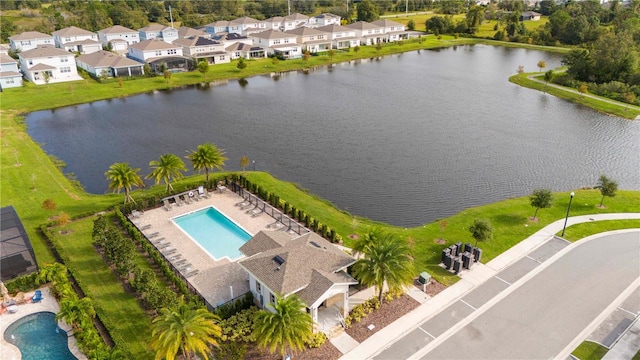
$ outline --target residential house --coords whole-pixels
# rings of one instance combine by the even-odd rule
[[[28,31],[9,37],[10,49],[14,51],[24,51],[34,49],[41,45],[55,45],[54,36],[35,31]]]
[[[208,64],[217,64],[230,62],[230,56],[225,51],[224,43],[205,37],[194,37],[192,38],[182,38],[174,41],[173,44],[181,46],[183,50],[183,55],[191,57],[196,63],[200,62],[202,60],[206,60]]]
[[[0,54],[8,55],[9,51],[10,51],[10,47],[8,45],[4,44],[0,44]]]
[[[120,54],[126,54],[129,45],[137,43],[140,41],[139,34],[136,30],[130,29],[119,25],[115,25],[98,31],[98,38],[104,48],[108,48]]]
[[[280,56],[286,59],[299,58],[302,56],[302,49],[301,45],[296,43],[297,36],[294,34],[290,34],[276,30],[266,30],[266,31],[255,33],[250,36],[253,40],[253,44],[266,48],[268,54],[272,54]]]
[[[314,233],[308,233],[293,239],[287,233],[280,231],[261,231],[240,247],[240,251],[248,257],[239,261],[239,265],[249,273],[249,286],[257,305],[272,311],[278,294],[286,297],[294,294],[300,297],[306,305],[306,310],[317,324],[319,319],[327,315],[335,320],[337,314],[346,317],[349,307],[349,286],[358,284],[346,271],[356,260],[323,238]]]
[[[373,45],[384,42],[386,39],[383,28],[378,26],[364,21],[361,21],[354,23],[344,26],[355,30],[355,36],[358,37],[361,45]]]
[[[539,21],[541,18],[541,14],[533,11],[525,11],[524,13],[523,11],[520,17],[520,21]]]
[[[264,21],[259,21],[253,18],[249,17],[242,17],[233,20],[229,22],[228,27],[228,33],[234,33],[239,34],[247,36],[250,34],[259,32],[263,31],[267,29],[267,23]]]
[[[229,31],[229,21],[221,20],[205,25],[205,31],[210,34],[212,35]]]
[[[26,79],[36,84],[44,84],[48,82],[53,83],[79,80],[83,80],[78,74],[74,55],[65,50],[49,45],[43,45],[31,50],[24,51],[19,53],[19,57],[20,67]]]
[[[236,42],[225,48],[226,53],[229,54],[231,59],[237,59],[241,57],[248,59],[255,59],[264,58],[267,56],[267,52],[265,48],[256,45],[243,43],[244,42]]]
[[[296,36],[296,42],[302,45],[303,51],[308,51],[311,53],[316,53],[328,51],[332,48],[332,42],[329,38],[329,34],[314,28],[300,27],[295,29],[286,31],[286,33],[291,34]]]
[[[344,26],[338,25],[328,25],[326,26],[318,27],[317,29],[324,32],[329,33],[329,37],[332,41],[332,47],[338,49],[343,49],[357,46],[359,43],[359,37],[357,39],[355,30]]]
[[[182,46],[165,42],[161,39],[152,39],[150,40],[145,40],[129,46],[127,57],[141,62],[148,63],[154,71],[158,71],[165,65],[166,69],[173,72],[180,71],[188,71],[193,68],[193,62],[190,58],[183,56],[183,50]]]
[[[182,27],[178,28],[178,37],[179,39],[188,38],[203,37],[210,38],[210,34],[205,31],[182,26],[184,27]]]
[[[179,38],[178,34],[178,30],[172,27],[159,24],[152,24],[148,26],[138,29],[140,41],[156,39],[160,39],[168,43],[171,43],[175,40]]]
[[[330,13],[324,13],[311,18],[310,18],[308,22],[310,27],[321,27],[331,25],[341,25],[341,17]]]
[[[102,50],[102,46],[98,40],[98,35],[93,32],[73,26],[71,26],[52,33],[56,46],[70,52],[76,52],[82,54],[88,54]]]
[[[404,39],[408,39],[409,33],[405,29],[405,25],[386,19],[379,20],[372,22],[373,25],[380,26],[383,30],[383,31],[386,36],[386,41],[391,42],[400,40]]]
[[[19,71],[18,67],[18,63],[16,60],[5,54],[0,54],[0,91],[7,88],[18,87],[22,86],[22,75]]]
[[[235,33],[219,33],[212,36],[212,39],[220,42],[224,44],[225,48],[233,44],[238,43],[243,43],[249,45],[253,45],[253,39],[250,39],[246,36]]]
[[[283,18],[282,25],[280,29],[281,31],[285,31],[292,30],[299,27],[306,26],[309,24],[309,16],[304,15],[299,13],[295,13],[286,16]]]
[[[265,20],[264,21],[266,24],[266,29],[269,30],[278,30],[283,31],[284,29],[283,23],[284,19],[284,17],[280,16],[276,16]]]
[[[77,67],[84,69],[95,77],[105,76],[110,77],[129,77],[144,74],[144,64],[135,60],[124,57],[112,52],[101,50],[91,54],[82,55],[76,58]]]

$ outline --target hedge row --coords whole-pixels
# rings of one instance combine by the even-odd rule
[[[274,207],[279,209],[285,214],[296,220],[323,237],[334,243],[338,243],[342,241],[342,236],[336,233],[336,231],[327,225],[322,223],[317,219],[312,217],[304,211],[295,207],[275,194],[270,192],[259,185],[252,182],[241,175],[233,175],[232,180],[237,181],[240,186],[259,197]]]

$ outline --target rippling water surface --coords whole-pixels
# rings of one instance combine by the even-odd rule
[[[640,123],[603,115],[578,105],[509,83],[508,78],[522,64],[526,71],[535,71],[538,60],[545,60],[549,68],[558,67],[561,56],[538,51],[484,46],[469,46],[432,51],[412,52],[376,60],[342,64],[308,73],[290,73],[274,78],[268,76],[249,78],[246,87],[234,82],[206,89],[190,88],[142,95],[30,114],[27,119],[29,133],[48,152],[64,160],[90,193],[103,193],[108,191],[104,173],[112,163],[126,161],[148,173],[148,162],[165,153],[182,154],[209,140],[228,152],[227,169],[239,169],[239,158],[244,155],[256,161],[256,169],[268,171],[281,179],[293,181],[350,212],[400,226],[414,226],[452,215],[466,208],[531,193],[532,189],[546,187],[559,192],[594,185],[602,173],[616,180],[623,189],[640,189]]]

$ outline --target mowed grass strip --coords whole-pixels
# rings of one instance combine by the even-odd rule
[[[608,220],[604,221],[596,221],[588,223],[583,223],[574,225],[567,227],[563,238],[569,241],[576,241],[595,234],[611,231],[626,229],[640,229],[640,220]],[[560,236],[561,232],[558,232],[556,235]]]
[[[607,348],[599,344],[589,341],[583,341],[572,353],[572,355],[581,360],[599,360],[603,358],[609,350]]]
[[[153,359],[152,350],[148,347],[151,337],[150,323],[151,319],[140,306],[136,298],[125,291],[121,282],[111,269],[107,267],[101,256],[96,252],[92,244],[92,233],[94,216],[72,222],[68,227],[59,227],[54,230],[55,237],[61,248],[60,252],[62,257],[66,259],[66,264],[76,277],[82,287],[93,300],[96,308],[100,309],[108,319],[104,319],[111,335],[125,342],[129,351],[138,359]],[[70,233],[61,235],[60,231],[68,229]]]

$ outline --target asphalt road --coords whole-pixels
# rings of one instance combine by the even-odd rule
[[[579,245],[534,276],[425,355],[422,359],[543,359],[554,358],[572,341],[610,304],[634,281],[640,276],[640,231],[603,236]]]

